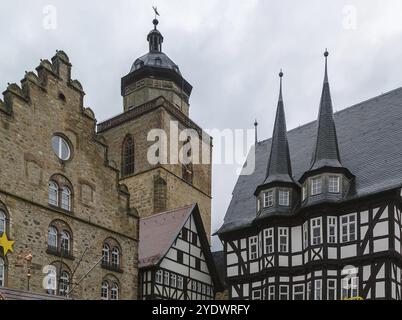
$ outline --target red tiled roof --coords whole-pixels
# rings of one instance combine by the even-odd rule
[[[195,205],[191,205],[184,207],[164,212],[144,218],[140,219],[140,225],[139,236],[140,240],[139,245],[139,267],[142,268],[156,265],[165,255],[190,215],[193,210]]]

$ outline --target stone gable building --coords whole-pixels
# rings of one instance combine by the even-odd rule
[[[135,61],[129,74],[122,79],[123,113],[98,125],[93,110],[84,107],[84,91],[79,81],[71,79],[72,66],[65,52],[58,51],[51,61],[43,60],[34,72],[27,72],[19,84],[9,84],[0,103],[0,237],[12,246],[13,252],[0,247],[0,287],[41,295],[46,294],[65,296],[74,299],[138,299],[138,273],[139,218],[197,203],[207,238],[210,242],[211,192],[211,164],[181,164],[170,161],[171,152],[166,163],[149,164],[147,152],[156,141],[148,141],[148,132],[153,129],[161,129],[168,133],[165,143],[157,153],[167,156],[167,152],[175,142],[181,147],[187,144],[193,146],[192,135],[176,142],[169,133],[176,124],[179,133],[184,129],[192,129],[200,139],[196,142],[205,149],[207,157],[211,158],[212,139],[189,118],[189,99],[192,87],[182,76],[177,66],[162,51],[163,37],[156,28],[158,21],[154,19],[154,28],[148,35],[149,53]],[[47,266],[53,266],[56,274],[56,288],[44,289],[44,282],[52,273]],[[185,149],[190,157],[193,151],[192,147]]]

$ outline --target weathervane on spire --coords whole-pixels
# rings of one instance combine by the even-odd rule
[[[155,18],[156,20],[157,16],[161,16],[160,15],[156,6],[152,6],[153,9],[155,14]]]

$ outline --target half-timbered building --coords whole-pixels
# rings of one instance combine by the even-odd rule
[[[271,139],[257,143],[248,157],[255,156],[256,169],[253,174],[240,176],[233,192],[233,197],[225,217],[223,226],[217,232],[224,246],[226,277],[231,299],[298,300],[329,300],[359,298],[368,299],[401,299],[401,273],[402,267],[401,244],[402,132],[402,87],[333,114],[332,104],[327,71],[327,51],[325,57],[325,74],[319,111],[318,120],[287,132],[282,91],[282,72],[279,98],[273,134]]]
[[[198,300],[213,300],[216,292],[221,291],[221,286],[210,249],[209,244],[203,225],[198,206],[194,204],[189,206],[161,213],[141,219],[140,224],[140,242],[139,255],[140,277],[140,298],[145,300],[152,299]]]

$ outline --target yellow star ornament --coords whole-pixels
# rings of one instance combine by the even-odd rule
[[[0,238],[0,247],[4,248],[3,249],[3,251],[4,257],[8,252],[9,251],[14,252],[12,247],[15,241],[11,240],[8,239],[6,234],[4,232],[3,234]]]

